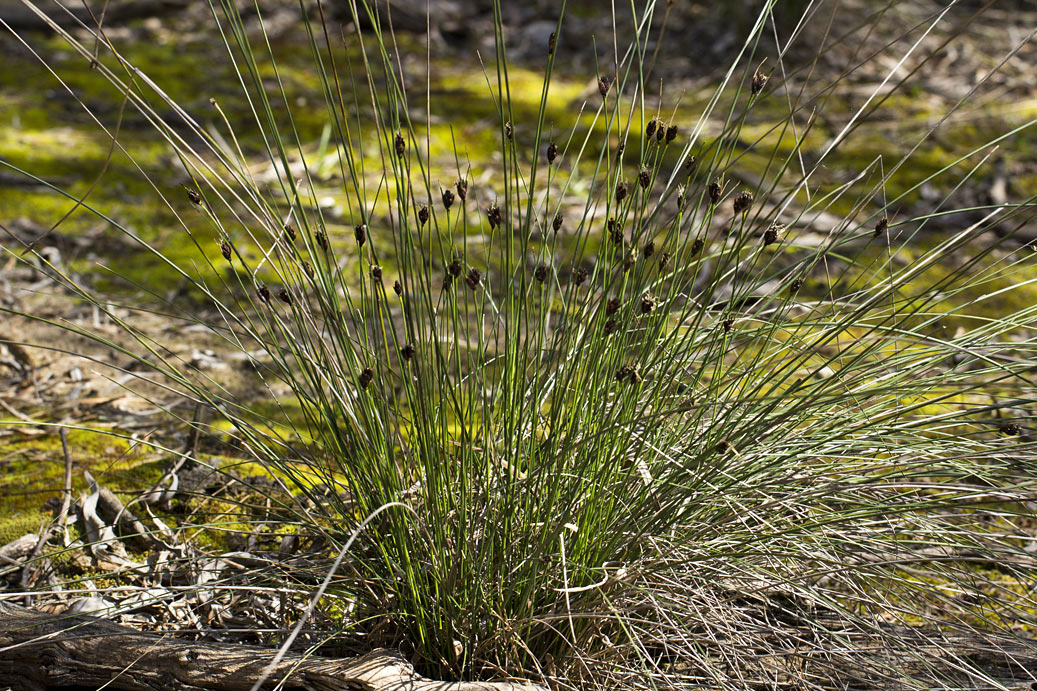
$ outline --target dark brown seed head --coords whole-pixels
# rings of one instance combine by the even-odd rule
[[[1010,436],[1016,436],[1021,434],[1022,430],[1021,426],[1016,423],[1005,423],[1000,428],[1000,432],[1005,435]]]
[[[418,217],[420,225],[423,226],[426,224],[430,217],[430,211],[428,205],[422,205],[418,211]]]
[[[202,199],[200,194],[194,189],[188,188],[187,191],[187,195],[189,199],[193,204],[198,205],[202,204]]]
[[[284,231],[285,235],[290,242],[294,243],[297,238],[297,232],[291,224],[285,224]]]
[[[552,32],[549,37],[548,46],[548,54],[551,55],[554,53],[556,46],[557,41],[557,37],[556,32]]]
[[[798,292],[802,288],[804,281],[802,277],[797,277],[790,283],[789,288],[790,292],[794,294]]]
[[[673,142],[676,138],[678,134],[678,127],[675,125],[671,125],[666,129],[665,140],[668,144],[669,143]]]
[[[556,143],[552,142],[547,146],[546,152],[546,157],[549,163],[550,164],[554,162],[557,156],[558,152],[558,148]]]
[[[361,247],[365,244],[367,235],[367,229],[366,224],[359,224],[354,227],[354,234],[357,244]]]
[[[621,159],[625,150],[625,143],[621,143],[617,146],[616,153],[616,162],[618,163]]]
[[[614,314],[619,311],[621,304],[620,300],[617,298],[612,298],[607,301],[606,306],[606,315],[610,315]]]
[[[721,179],[718,177],[709,184],[707,189],[711,204],[716,205],[719,201],[723,193],[724,189]]]
[[[407,343],[400,350],[400,356],[403,361],[408,362],[414,357],[415,353],[415,347],[411,344]]]
[[[459,179],[456,184],[457,196],[462,202],[466,201],[466,196],[468,187],[468,183],[466,179]]]
[[[636,369],[630,366],[624,366],[617,371],[616,378],[621,382],[625,381],[631,384],[639,383],[642,380]]]
[[[651,171],[646,167],[642,167],[639,173],[638,181],[642,189],[647,189],[651,182]]]
[[[751,84],[751,92],[754,97],[759,94],[767,84],[769,77],[766,75],[758,68],[753,76]]]
[[[225,260],[230,261],[232,256],[232,247],[228,241],[224,239],[221,242],[220,247],[221,253]]]
[[[403,287],[400,281],[396,280],[393,285],[393,290],[396,295],[402,297],[403,291]]]
[[[319,246],[321,250],[326,252],[328,249],[328,242],[326,234],[322,230],[318,230],[315,234],[315,243]]]
[[[779,234],[779,230],[777,226],[773,225],[765,231],[763,238],[763,245],[769,245],[778,242]]]
[[[616,319],[610,318],[605,321],[604,327],[604,332],[606,335],[610,335],[616,331],[618,327],[618,323]]]
[[[654,255],[655,249],[655,244],[653,240],[648,240],[645,244],[642,249],[642,254],[645,259],[648,259]]]
[[[646,294],[642,296],[639,305],[641,314],[648,314],[654,311],[657,305],[657,298],[647,292]]]
[[[445,209],[449,210],[454,202],[454,196],[453,192],[449,189],[445,189],[442,193],[442,199]]]
[[[538,264],[534,271],[534,278],[538,283],[543,284],[548,277],[548,267],[543,264]]]
[[[302,261],[302,267],[304,271],[308,277],[312,278],[314,274],[314,270],[312,264],[308,261]]]
[[[688,175],[694,172],[696,165],[696,159],[695,155],[689,155],[685,162],[685,170]]]
[[[502,214],[498,205],[495,201],[494,203],[489,206],[486,211],[488,221],[492,230],[500,226],[502,222]]]
[[[608,220],[606,225],[610,241],[617,245],[622,245],[624,241],[624,237],[622,229],[614,217]]]
[[[271,294],[269,288],[263,284],[258,290],[259,297],[265,302],[269,302],[271,298]]]
[[[651,139],[655,133],[658,126],[657,120],[653,119],[647,123],[645,130],[646,138]]]
[[[371,276],[375,281],[381,281],[383,275],[382,268],[378,265],[373,265],[370,270]]]
[[[508,140],[513,140],[513,129],[512,125],[510,121],[505,123],[505,133]]]
[[[468,286],[473,291],[477,289],[481,283],[482,279],[482,273],[477,269],[473,268],[469,270],[465,280]]]
[[[671,253],[667,252],[663,252],[660,256],[659,263],[659,267],[661,271],[667,268],[672,258]]]
[[[888,230],[889,224],[888,217],[883,216],[878,222],[875,228],[874,235],[876,237],[880,236]]]
[[[573,274],[573,281],[577,286],[581,285],[588,279],[589,275],[587,268],[581,266],[576,269]]]
[[[628,193],[629,186],[626,181],[619,181],[616,186],[615,193],[615,199],[616,203],[621,203],[626,197]]]
[[[463,271],[463,263],[459,257],[455,256],[448,266],[448,274],[454,278],[460,277]]]
[[[364,368],[360,373],[358,377],[358,383],[362,390],[366,390],[373,380],[374,376],[374,371],[370,368]]]
[[[696,256],[702,250],[704,246],[704,242],[700,239],[696,239],[692,244],[690,251],[690,256]]]
[[[732,329],[735,321],[734,318],[729,317],[723,321],[722,326],[725,333],[729,333]]]
[[[598,78],[598,86],[599,92],[604,99],[609,91],[611,84],[611,79],[607,76],[603,75]]]
[[[661,122],[656,132],[656,141],[659,143],[663,142],[665,135],[666,129]]]
[[[557,233],[561,229],[564,220],[561,212],[557,212],[553,220],[552,225],[553,231]]]
[[[746,212],[751,206],[754,198],[751,192],[743,190],[736,195],[733,202],[733,206],[735,214]]]
[[[716,448],[718,453],[726,454],[732,450],[733,446],[725,439],[718,441]]]
[[[399,157],[403,157],[406,149],[406,142],[401,133],[396,133],[394,143],[396,155]]]
[[[286,304],[291,305],[292,299],[290,294],[285,287],[281,287],[277,295],[280,300]]]

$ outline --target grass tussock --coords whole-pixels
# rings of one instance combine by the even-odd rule
[[[353,34],[337,35],[318,4],[305,15],[328,124],[319,147],[296,135],[273,47],[247,30],[234,2],[211,6],[259,138],[241,142],[220,98],[204,117],[185,111],[130,64],[95,64],[166,142],[192,180],[187,189],[154,189],[173,208],[199,250],[191,263],[169,261],[200,310],[169,302],[168,317],[200,325],[251,360],[259,387],[290,392],[292,409],[250,406],[216,379],[174,357],[122,312],[51,264],[51,277],[100,310],[137,342],[128,353],[170,387],[213,411],[226,437],[310,502],[294,523],[346,551],[329,586],[344,631],[367,644],[403,647],[428,674],[452,678],[528,677],[561,688],[951,688],[998,683],[998,650],[1025,650],[1033,616],[1031,555],[1017,525],[1034,501],[1032,421],[1024,412],[1033,404],[1034,306],[986,313],[985,306],[1033,283],[1032,252],[988,231],[1033,223],[1034,198],[968,209],[971,220],[950,231],[925,232],[957,208],[954,193],[973,184],[1000,135],[935,172],[925,183],[954,179],[951,189],[924,214],[901,214],[922,183],[887,199],[887,185],[912,159],[914,142],[897,144],[895,164],[875,160],[844,181],[814,184],[874,102],[905,86],[896,68],[836,135],[819,144],[811,134],[836,83],[812,96],[808,70],[787,62],[788,45],[764,7],[718,86],[695,117],[655,93],[648,34],[657,5],[637,6],[609,64],[599,64],[588,96],[569,124],[547,120],[560,53],[553,38],[543,56],[542,90],[533,110],[513,108],[505,29],[496,10],[496,54],[483,56],[496,150],[491,160],[469,160],[462,142],[429,118],[431,97],[405,69],[392,27],[366,2],[356,3]],[[87,60],[95,49],[120,55],[103,32],[56,30]],[[780,23],[796,40],[821,14],[809,8],[801,21]],[[897,39],[889,52],[905,63],[918,45]],[[944,19],[938,11],[904,36],[928,32]]]

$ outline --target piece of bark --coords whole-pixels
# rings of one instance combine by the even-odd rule
[[[126,508],[111,490],[101,487],[99,491],[99,497],[97,507],[97,513],[111,525],[115,526],[120,536],[125,539],[139,549],[148,549],[159,546],[160,544],[132,511]]]
[[[40,539],[38,535],[30,533],[0,547],[0,578],[10,573],[25,569],[27,560],[36,550]]]
[[[36,547],[39,540],[39,536],[33,533],[28,533],[7,544],[0,547],[0,565],[5,564],[14,564],[31,553]]]
[[[179,640],[140,632],[131,628],[85,615],[47,614],[0,601],[0,688],[10,687],[12,691],[40,691],[66,686],[131,691],[249,691],[278,651],[257,646]],[[442,682],[423,679],[398,653],[382,648],[357,658],[335,659],[286,653],[262,688],[271,689],[288,674],[285,690],[304,691],[543,691],[542,687],[520,682]]]

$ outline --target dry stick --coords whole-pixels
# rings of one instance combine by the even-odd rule
[[[36,366],[24,345],[14,341],[0,334],[0,344],[4,345],[19,366],[31,380],[36,398],[42,402],[43,398],[40,392],[36,375]],[[36,423],[37,422],[20,413],[0,399],[0,405],[24,422]],[[12,235],[11,231],[1,225],[0,226],[8,235]]]
[[[202,409],[201,403],[196,403],[191,424],[191,433],[185,449],[185,456],[190,456],[192,460],[197,460],[197,451],[200,439],[201,428],[200,428]]]
[[[25,348],[24,345],[11,339],[0,333],[0,344],[4,345],[21,369],[32,370],[35,366],[33,360]],[[13,234],[5,228],[8,234]],[[12,263],[15,258],[12,257]]]
[[[65,530],[68,512],[71,504],[72,490],[72,463],[67,438],[67,430],[63,427],[59,429],[59,434],[62,445],[65,466],[64,481],[64,496],[61,509],[58,515],[56,525],[61,527],[63,535],[67,537]],[[67,546],[67,539],[65,543]]]
[[[19,580],[20,587],[26,589],[32,585],[34,572],[33,565],[39,559],[46,544],[52,536],[60,527],[63,536],[65,535],[64,528],[71,502],[72,482],[72,464],[67,439],[67,434],[65,428],[59,428],[59,434],[62,444],[65,465],[64,486],[64,497],[61,510],[55,521],[45,528],[42,524],[37,542],[32,551],[27,558]],[[32,595],[27,592],[24,598],[27,605],[31,603]],[[63,544],[68,544],[66,540]]]
[[[2,399],[0,399],[0,406],[8,412],[23,422],[35,424],[39,421],[35,420],[14,408]]]

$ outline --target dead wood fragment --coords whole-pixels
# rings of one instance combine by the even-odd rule
[[[105,685],[106,689],[130,691],[249,691],[278,651],[257,646],[179,640],[143,633],[122,625],[84,615],[47,614],[0,601],[0,688],[10,687],[14,691],[34,691],[71,686],[83,688]],[[286,653],[263,687],[269,689],[290,674],[284,689],[324,691],[544,691],[541,687],[521,682],[440,682],[422,678],[398,653],[383,648],[354,659],[334,659]]]
[[[20,343],[0,334],[0,342],[10,354],[16,367],[26,372],[35,368],[35,363],[24,346]]]
[[[99,516],[118,529],[120,536],[140,549],[148,549],[161,545],[151,534],[151,532],[132,511],[125,507],[112,491],[104,487],[99,487],[97,510]]]
[[[16,564],[23,558],[33,552],[39,541],[39,536],[32,533],[28,533],[0,547],[0,565],[7,565]]]

